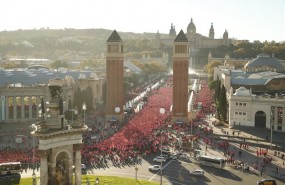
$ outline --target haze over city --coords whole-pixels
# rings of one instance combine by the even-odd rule
[[[53,29],[74,28],[78,29],[95,28],[114,29],[124,32],[135,32],[137,33],[150,32],[154,33],[158,31],[161,33],[168,33],[172,22],[178,31],[182,29],[185,31],[192,17],[197,29],[197,32],[207,36],[212,22],[215,30],[215,38],[221,38],[226,28],[229,33],[229,37],[244,40],[255,41],[253,40],[268,41],[273,40],[277,42],[284,41],[285,35],[285,1],[281,0],[253,0],[249,1],[243,0],[236,1],[217,0],[213,1],[209,0],[202,0],[198,1],[190,0],[157,0],[153,1],[149,0],[139,1],[123,0],[119,1],[109,0],[102,1],[94,0],[86,0],[82,1],[72,0],[51,0],[47,1],[29,0],[24,1],[20,0],[5,0],[0,2],[1,9],[0,14],[0,30],[35,29],[46,28]]]

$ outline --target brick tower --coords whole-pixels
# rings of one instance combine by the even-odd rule
[[[188,40],[186,36],[182,30],[181,30],[177,36],[174,41],[173,54],[173,110],[172,108],[173,116],[173,122],[180,122],[187,123],[188,121],[187,117],[188,111],[188,106],[187,108],[188,100],[188,75],[189,61],[189,57]]]
[[[107,42],[106,65],[106,121],[117,121],[121,122],[122,120],[122,116],[124,101],[124,69],[123,65],[124,61],[123,46],[123,41],[119,35],[116,30],[114,30],[111,35],[108,39]]]

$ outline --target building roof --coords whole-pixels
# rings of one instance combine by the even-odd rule
[[[174,42],[188,42],[188,40],[182,29],[181,30],[175,39]]]
[[[253,73],[247,73],[243,71],[239,70],[232,70],[231,73],[231,84],[234,85],[265,85],[273,79],[280,78],[285,78],[285,74],[274,72],[267,71],[263,72]]]
[[[123,41],[115,29],[107,40],[107,42],[122,42]]]
[[[273,58],[266,54],[261,54],[257,55],[257,58],[255,58],[249,61],[245,66],[245,68],[255,68],[263,66],[269,66],[277,68],[281,68],[284,69],[284,67],[279,61],[274,58]]]
[[[132,71],[132,72],[137,73],[141,73],[142,71],[140,68],[135,65],[130,61],[129,60],[125,60],[124,63],[124,67],[126,67]]]
[[[95,72],[89,71],[52,71],[45,69],[46,70],[41,70],[33,71],[24,69],[22,70],[0,70],[0,87],[9,85],[10,84],[21,84],[24,86],[31,86],[37,84],[45,84],[51,79],[57,78],[61,78],[63,79],[67,76],[71,76],[75,80],[82,79],[82,76],[84,76],[88,79],[93,79],[94,74],[93,73]]]

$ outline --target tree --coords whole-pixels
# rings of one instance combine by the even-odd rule
[[[221,91],[219,99],[220,109],[220,113],[221,117],[224,122],[227,120],[227,111],[228,107],[226,94],[226,90],[224,85],[222,85]]]

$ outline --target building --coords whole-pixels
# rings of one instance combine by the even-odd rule
[[[235,92],[235,90],[242,86],[246,87],[248,89],[252,89],[252,93],[262,94],[266,92],[272,94],[279,93],[285,90],[285,81],[284,66],[276,59],[265,54],[260,54],[255,58],[250,60],[244,65],[244,69],[235,70],[234,66],[228,65],[225,61],[224,65],[219,66],[214,68],[214,73],[213,80],[220,80],[222,85],[224,85],[228,93],[229,93],[231,86]]]
[[[247,89],[242,86],[233,93],[233,90],[229,95],[229,114],[228,118],[229,122],[229,128],[235,125],[239,125],[257,127],[266,128],[270,129],[272,125],[272,130],[285,132],[285,120],[283,112],[285,108],[285,96],[281,94],[276,94],[276,96],[260,96],[252,93],[251,89]]]
[[[119,35],[115,29],[107,40],[106,66],[106,120],[107,122],[111,120],[121,121],[122,119],[122,115],[124,103],[124,58],[123,41]]]
[[[182,30],[181,30],[177,36],[174,41],[173,54],[173,106],[172,110],[173,122],[188,123],[188,80],[189,58],[189,54],[188,41],[186,36]]]
[[[74,97],[79,90],[83,91],[88,88],[92,88],[92,93],[93,99],[88,102],[93,102],[89,108],[96,108],[96,104],[102,102],[103,98],[103,89],[104,79],[97,78],[96,74],[91,71],[53,71],[45,67],[38,66],[35,68],[31,67],[27,69],[15,70],[0,70],[0,97],[1,95],[0,104],[0,117],[1,129],[10,129],[11,123],[14,123],[18,125],[26,123],[34,120],[35,121],[39,118],[40,114],[39,110],[40,110],[39,106],[41,98],[49,99],[50,93],[49,95],[48,85],[49,81],[56,79],[63,82],[62,89],[62,95],[64,102],[64,106],[65,110],[74,108]]]
[[[222,85],[224,85],[227,91],[229,107],[228,118],[229,126],[240,125],[246,126],[261,127],[270,129],[271,128],[276,131],[285,131],[285,122],[283,118],[283,112],[285,100],[285,81],[284,66],[276,59],[265,54],[260,54],[255,58],[248,61],[244,66],[244,70],[235,70],[233,66],[223,65],[214,68],[214,80],[220,80]]]
[[[229,35],[227,30],[226,29],[223,35],[222,38],[218,39],[219,38],[215,38],[215,34],[214,27],[213,23],[211,23],[208,36],[205,36],[196,32],[196,27],[194,23],[192,17],[187,27],[187,33],[186,35],[189,43],[192,49],[195,50],[202,48],[213,48],[221,46],[227,46],[231,45],[233,41],[229,39]],[[156,35],[155,38],[156,47],[159,49],[170,47],[172,47],[172,43],[176,36],[175,26],[174,26],[172,22],[171,27],[169,33],[169,37],[167,38],[162,38],[159,32],[158,31]]]

